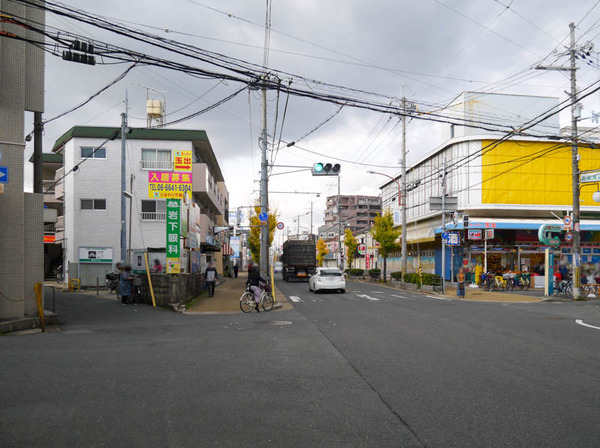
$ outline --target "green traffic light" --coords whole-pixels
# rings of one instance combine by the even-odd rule
[[[314,171],[317,172],[321,172],[323,171],[324,165],[321,163],[316,163],[314,166]]]

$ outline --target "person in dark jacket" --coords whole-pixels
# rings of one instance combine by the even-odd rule
[[[234,276],[237,280],[238,277],[239,269],[237,264],[235,264],[233,268]]]
[[[260,282],[264,283],[268,283],[268,281],[261,277],[257,266],[253,265],[249,270],[248,278],[246,282],[247,287],[249,285],[252,292],[253,292],[256,304],[256,308],[257,312],[260,312],[259,309],[260,296],[261,294]]]
[[[217,276],[217,271],[215,267],[214,262],[211,262],[205,273],[205,279],[208,290],[208,297],[214,297],[214,293]]]

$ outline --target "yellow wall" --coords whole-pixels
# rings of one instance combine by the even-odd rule
[[[567,205],[572,203],[571,147],[561,142],[543,142],[509,141],[500,144],[489,150],[484,149],[482,159],[482,203],[508,204]],[[600,150],[579,147],[580,158],[579,171],[600,169]],[[581,192],[582,205],[595,205],[590,196],[597,190],[592,187],[584,187]],[[494,141],[482,141],[483,149]]]

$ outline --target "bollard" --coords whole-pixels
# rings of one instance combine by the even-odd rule
[[[39,282],[34,285],[34,289],[36,297],[38,311],[38,315],[40,320],[40,324],[43,332],[46,333],[46,329],[44,315],[44,311],[42,299],[42,284],[43,283]]]
[[[99,277],[97,277],[97,286],[96,284],[97,288],[97,295],[99,295]]]

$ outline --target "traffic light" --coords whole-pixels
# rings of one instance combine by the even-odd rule
[[[469,216],[467,215],[463,215],[463,225],[466,230],[469,226]]]
[[[319,162],[313,165],[312,170],[312,176],[334,176],[339,174],[341,168],[340,164],[323,163]]]
[[[70,46],[70,50],[63,51],[62,56],[63,60],[86,64],[89,65],[95,65],[96,61],[95,56],[91,56],[94,54],[94,45],[90,43],[83,42],[78,40],[74,40]]]

